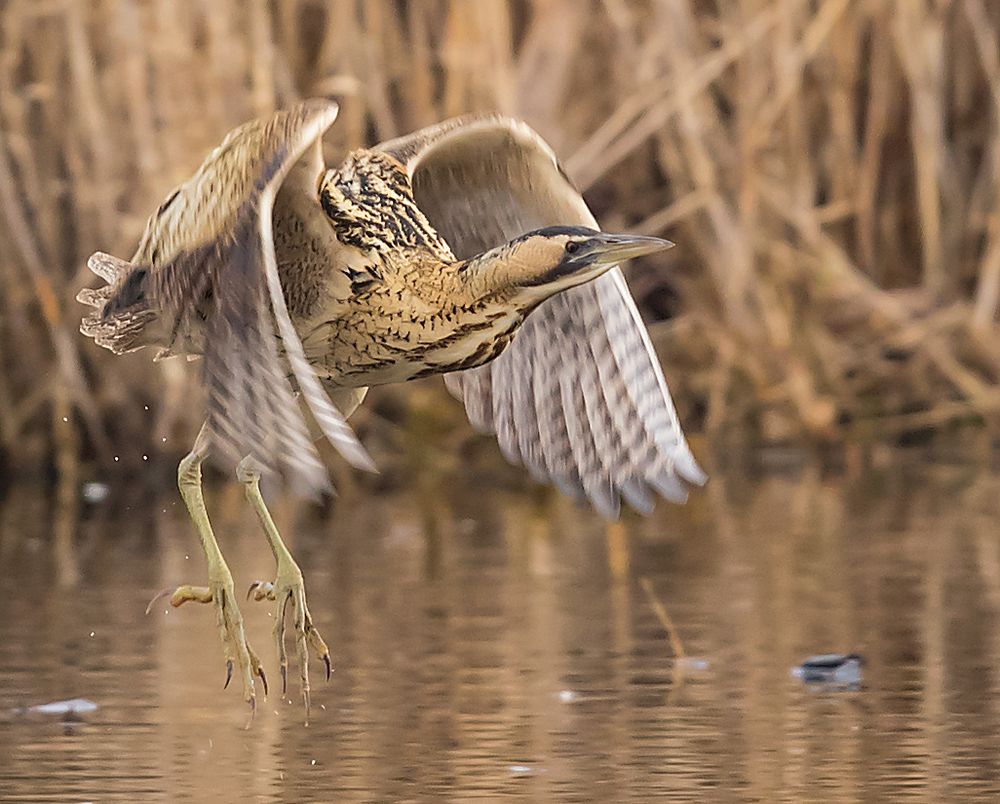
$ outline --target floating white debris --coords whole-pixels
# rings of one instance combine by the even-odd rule
[[[515,764],[508,767],[508,772],[515,774],[529,774],[533,772],[533,767],[526,765]]]
[[[25,707],[21,707],[11,710],[14,715],[24,716],[55,717],[66,719],[72,719],[98,710],[97,704],[87,699],[76,698],[51,702],[43,704]]]
[[[100,482],[88,482],[83,484],[81,492],[84,500],[89,503],[99,503],[104,501],[108,496],[110,492],[110,488],[107,484]]]
[[[566,703],[570,703],[578,699],[578,694],[572,690],[565,689],[558,692],[558,698],[560,702]]]

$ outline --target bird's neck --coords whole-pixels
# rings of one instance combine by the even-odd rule
[[[519,310],[526,314],[549,295],[543,287],[535,288],[526,285],[525,279],[538,271],[525,255],[513,241],[466,260],[455,262],[453,269],[461,287],[461,295],[470,301],[493,302]]]

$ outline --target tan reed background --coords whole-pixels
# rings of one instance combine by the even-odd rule
[[[177,450],[198,424],[198,407],[189,402],[195,372],[172,360],[153,366],[145,353],[117,359],[77,335],[76,289],[91,281],[84,262],[94,249],[130,256],[149,211],[237,123],[308,95],[338,96],[342,116],[327,139],[328,157],[470,110],[498,109],[525,118],[551,142],[606,227],[668,236],[679,244],[661,271],[633,270],[630,280],[653,332],[685,422],[721,443],[884,438],[964,422],[995,424],[1000,410],[1000,341],[995,320],[1000,289],[1000,4],[984,0],[595,0],[360,2],[310,0],[181,2],[174,0],[4,0],[0,8],[0,437],[6,459],[19,464],[72,463],[80,453],[111,465],[114,444]]]

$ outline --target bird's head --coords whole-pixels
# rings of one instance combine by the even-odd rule
[[[607,233],[579,226],[553,226],[532,231],[463,263],[459,270],[485,294],[492,291],[511,293],[524,307],[532,307],[554,294],[592,280],[626,260],[664,250],[674,245],[669,241],[653,237]]]

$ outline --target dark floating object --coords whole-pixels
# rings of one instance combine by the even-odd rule
[[[800,679],[805,683],[823,685],[840,688],[856,689],[860,686],[862,674],[861,669],[864,663],[863,657],[855,652],[848,654],[822,654],[809,657],[792,670],[792,675]]]

